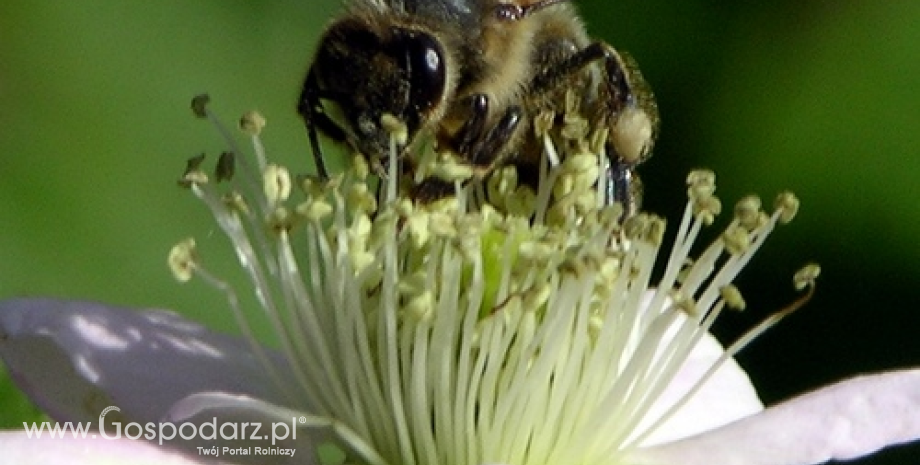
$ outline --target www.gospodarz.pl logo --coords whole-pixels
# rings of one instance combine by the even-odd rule
[[[296,441],[298,425],[308,423],[305,417],[292,417],[290,422],[273,422],[265,424],[258,422],[226,422],[218,423],[216,417],[201,423],[184,422],[178,425],[171,422],[149,422],[142,424],[135,422],[125,423],[117,420],[120,415],[112,415],[116,418],[106,422],[104,417],[112,412],[120,413],[120,407],[110,405],[101,411],[98,421],[98,431],[105,439],[118,439],[125,438],[134,440],[143,439],[150,441],[156,440],[161,446],[164,441],[171,441],[175,439],[215,441],[219,439],[227,441],[269,441],[274,446],[279,441]]]

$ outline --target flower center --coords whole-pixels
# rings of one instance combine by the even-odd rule
[[[358,461],[380,465],[503,463],[517,465],[613,463],[667,418],[647,418],[650,409],[725,305],[744,307],[739,292],[730,284],[777,223],[790,220],[798,206],[792,194],[782,194],[772,215],[764,213],[756,197],[743,199],[722,236],[691,262],[691,247],[703,225],[711,223],[720,209],[711,172],[693,172],[687,180],[690,199],[660,282],[653,288],[650,280],[665,226],[661,219],[642,213],[622,221],[623,208],[603,205],[604,137],[601,133],[550,127],[541,134],[547,152],[536,184],[522,182],[513,164],[499,169],[483,180],[470,180],[469,171],[428,153],[412,175],[402,175],[398,156],[387,161],[388,177],[377,181],[361,155],[343,174],[326,181],[306,176],[293,180],[286,169],[267,162],[259,137],[262,120],[252,113],[241,124],[252,140],[256,168],[226,153],[218,162],[215,178],[230,186],[219,190],[201,168],[201,159],[192,160],[181,182],[207,205],[234,248],[300,386],[284,386],[301,409],[336,422],[340,443]],[[250,333],[234,290],[202,267],[194,252],[194,241],[186,240],[171,251],[170,263],[179,280],[199,275],[225,292],[243,331]],[[429,203],[414,201],[411,192],[419,172],[433,173],[454,184],[454,195]],[[752,337],[779,319],[774,317],[751,332]],[[727,351],[723,362],[748,341],[744,339]],[[269,374],[281,370],[262,355]],[[291,198],[295,184],[303,192],[299,202]],[[578,124],[577,114],[563,119]],[[203,105],[200,114],[214,119]]]

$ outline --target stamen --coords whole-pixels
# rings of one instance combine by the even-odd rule
[[[192,159],[181,182],[205,203],[230,240],[298,385],[283,387],[293,396],[302,391],[311,425],[330,428],[356,461],[374,465],[441,463],[471,465],[494,462],[522,465],[554,463],[604,464],[647,437],[685,403],[715,371],[748,342],[800,306],[813,293],[816,266],[797,276],[797,284],[808,288],[807,296],[773,315],[737,340],[684,397],[648,427],[638,430],[666,388],[725,307],[744,309],[745,301],[731,282],[778,223],[792,218],[799,204],[791,194],[782,194],[772,215],[763,214],[759,200],[748,196],[735,207],[735,217],[718,240],[691,259],[696,236],[722,211],[711,171],[695,171],[687,177],[689,199],[661,281],[652,289],[651,278],[664,237],[665,220],[643,212],[623,219],[623,205],[603,206],[606,134],[578,113],[577,102],[569,97],[560,127],[551,113],[538,116],[533,129],[545,148],[535,189],[523,182],[515,162],[484,174],[444,153],[403,153],[419,150],[409,138],[406,126],[393,115],[382,115],[380,123],[390,134],[390,152],[381,160],[356,156],[351,169],[325,181],[305,175],[296,180],[305,198],[292,200],[292,181],[287,169],[266,162],[258,134],[266,122],[254,113],[242,118],[241,128],[250,135],[260,170],[236,180],[231,157],[219,159],[216,178],[229,184],[229,194],[220,195],[200,167],[202,159]],[[281,378],[252,335],[234,291],[201,267],[188,240],[170,252],[169,263],[178,279],[187,280],[194,273],[224,293],[240,327],[274,380]],[[434,202],[419,202],[407,195],[415,181],[403,173],[403,158],[432,161],[422,169],[455,183],[454,195]],[[197,102],[196,114],[213,119],[203,102]],[[249,188],[247,180],[260,179],[259,188]]]
[[[193,184],[206,184],[208,181],[208,175],[200,168],[205,158],[205,154],[202,153],[194,157],[188,158],[186,168],[183,174],[177,182],[179,186],[188,188]]]
[[[740,311],[746,309],[746,303],[738,288],[733,285],[725,285],[720,290],[721,297],[731,309],[735,309]]]
[[[264,171],[268,163],[264,147],[259,136],[264,126],[268,123],[262,114],[256,111],[249,111],[241,117],[239,124],[239,129],[244,133],[250,136],[257,162],[257,165],[260,171]]]
[[[799,207],[799,200],[792,192],[783,192],[777,196],[777,198],[774,207],[779,213],[779,221],[784,224],[789,223],[794,218],[798,211]]]
[[[215,128],[222,137],[226,145],[230,148],[230,152],[238,154],[244,153],[227,127],[214,115],[209,106],[210,98],[208,94],[201,94],[193,98],[191,107],[196,117],[208,120]],[[259,171],[253,170],[246,159],[242,157],[238,161],[242,168],[243,174],[242,185],[244,192],[253,193],[259,190],[261,185],[259,174],[263,171],[264,165],[264,160],[259,159]],[[264,211],[268,206],[264,204],[258,205],[260,211]],[[258,136],[252,136],[253,141],[258,141]],[[258,198],[261,196],[253,195],[254,197]],[[255,153],[259,153],[258,149]]]
[[[168,265],[174,276],[179,282],[188,282],[192,277],[194,271],[196,259],[195,255],[195,240],[192,238],[187,238],[176,245],[170,250],[168,258]]]
[[[263,173],[263,187],[265,196],[271,205],[276,205],[287,200],[291,192],[292,184],[290,175],[286,168],[271,164],[267,166]]]

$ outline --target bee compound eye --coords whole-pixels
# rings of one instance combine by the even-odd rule
[[[432,35],[422,32],[412,32],[404,37],[402,45],[405,56],[410,89],[410,107],[419,112],[425,112],[431,110],[441,99],[445,91],[446,73],[443,48],[438,40]]]

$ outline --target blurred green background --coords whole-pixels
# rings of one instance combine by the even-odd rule
[[[804,309],[750,345],[740,357],[769,403],[856,373],[920,365],[920,245],[920,156],[920,2],[813,1],[737,2],[640,0],[583,0],[578,3],[593,35],[633,54],[656,91],[664,124],[654,158],[642,167],[648,208],[674,219],[683,207],[683,178],[688,170],[702,165],[718,171],[721,196],[726,202],[753,191],[770,199],[779,189],[793,189],[805,204],[797,222],[778,231],[739,281],[750,305],[746,314],[725,317],[716,331],[727,342],[794,297],[789,276],[806,260],[819,261],[824,269],[816,298]],[[122,305],[170,307],[222,330],[235,330],[220,295],[200,283],[176,284],[165,267],[165,253],[177,239],[194,234],[211,269],[232,269],[224,241],[199,204],[174,184],[186,158],[201,151],[217,154],[224,146],[209,125],[190,117],[189,97],[207,90],[214,99],[213,109],[231,122],[246,109],[258,108],[270,118],[264,139],[274,159],[309,170],[309,149],[293,107],[321,27],[339,8],[335,1],[162,0],[155,2],[103,0],[2,0],[0,10],[0,298],[27,294],[94,299]],[[0,427],[17,427],[37,414],[0,372]],[[858,464],[914,464],[920,446],[898,448]]]

